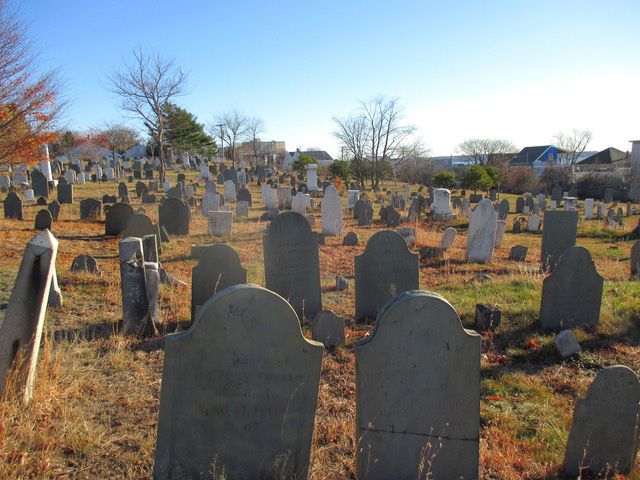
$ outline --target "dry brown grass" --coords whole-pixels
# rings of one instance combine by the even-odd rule
[[[105,238],[103,223],[79,222],[79,206],[64,204],[53,232],[60,242],[56,266],[65,302],[62,309],[49,309],[34,399],[24,408],[11,390],[0,402],[0,478],[150,478],[152,468],[163,357],[162,338],[138,341],[120,336],[118,324],[121,311],[116,239]],[[443,294],[454,306],[465,323],[472,321],[475,302],[493,303],[501,307],[504,323],[493,333],[483,334],[481,402],[481,478],[518,479],[559,478],[564,446],[575,400],[582,395],[600,367],[621,362],[640,372],[639,284],[628,281],[628,258],[632,241],[619,232],[599,229],[596,222],[581,223],[579,243],[592,251],[598,269],[607,281],[601,324],[595,332],[577,332],[585,351],[579,361],[560,361],[551,348],[552,336],[540,333],[536,327],[542,277],[537,268],[540,251],[540,234],[507,234],[491,265],[464,264],[466,221],[460,220],[457,240],[442,261],[429,261],[420,267],[421,288]],[[341,238],[329,238],[319,248],[324,306],[347,318],[347,344],[324,355],[309,477],[316,479],[355,478],[355,369],[354,344],[371,331],[371,326],[354,324],[354,256],[362,253],[367,239],[382,227],[359,227],[346,215],[347,228],[357,233],[361,244],[343,248]],[[238,252],[250,282],[264,284],[261,235],[267,223],[257,220],[262,212],[259,189],[252,187],[254,202],[249,218],[235,223],[231,237],[224,240]],[[25,207],[25,221],[0,221],[0,303],[8,300],[24,246],[33,235],[33,220],[39,207]],[[191,244],[216,241],[206,234],[206,223],[195,208],[189,237],[174,237],[160,258],[168,272],[189,284],[193,260],[188,259]],[[186,288],[162,286],[161,315],[166,333],[179,329],[190,317],[190,293]],[[94,254],[104,275],[98,277],[68,272],[75,255]],[[416,247],[438,244],[444,225],[420,224]],[[116,192],[116,184],[98,185],[76,186],[76,199]],[[517,244],[529,246],[528,261],[522,264],[507,261],[510,247]],[[336,274],[350,279],[349,290],[340,293],[334,290]],[[478,273],[489,273],[494,279],[486,284],[473,281]],[[148,215],[157,222],[157,206],[145,206]],[[637,224],[637,218],[628,218],[626,232]],[[321,228],[320,214],[316,210],[316,232]]]

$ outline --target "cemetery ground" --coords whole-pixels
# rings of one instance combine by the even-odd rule
[[[0,403],[0,478],[150,478],[154,456],[163,360],[164,334],[189,328],[190,318],[190,287],[162,285],[160,303],[161,335],[144,340],[123,336],[118,329],[122,315],[117,237],[104,237],[104,223],[79,220],[79,199],[117,194],[117,183],[74,185],[75,204],[62,206],[59,220],[52,226],[59,243],[56,267],[65,305],[48,309],[33,401],[25,408],[10,388]],[[476,303],[496,305],[502,312],[502,324],[493,331],[482,332],[480,477],[506,479],[561,478],[561,467],[574,406],[603,366],[623,364],[640,373],[640,284],[630,279],[629,257],[639,216],[624,217],[625,229],[604,229],[602,220],[579,221],[577,244],[588,248],[605,282],[600,322],[594,331],[575,330],[583,352],[577,357],[563,361],[553,347],[553,333],[542,333],[538,323],[543,274],[539,270],[541,233],[510,233],[515,213],[510,212],[504,241],[489,264],[465,263],[466,218],[446,225],[429,221],[419,224],[415,252],[422,246],[438,246],[442,230],[451,224],[459,231],[454,243],[442,259],[420,261],[420,289],[441,294],[453,305],[467,328],[472,328]],[[354,257],[363,252],[368,238],[385,227],[381,225],[374,205],[374,225],[360,228],[346,212],[344,234],[353,230],[360,240],[357,246],[342,246],[342,237],[329,237],[319,246],[323,305],[346,319],[346,344],[324,353],[309,476],[314,479],[355,478],[357,441],[355,434],[355,343],[370,333],[374,326],[354,323]],[[251,185],[254,202],[247,219],[235,219],[230,238],[214,239],[208,235],[206,221],[194,207],[189,236],[172,236],[170,243],[163,245],[162,265],[171,275],[190,284],[194,260],[189,257],[191,244],[224,241],[238,252],[249,283],[264,285],[262,233],[268,223],[258,220],[264,211],[259,188]],[[0,304],[7,304],[25,245],[34,234],[33,223],[38,206],[25,206],[25,221],[3,220],[0,224]],[[79,254],[94,255],[103,274],[99,276],[68,271],[72,261]],[[508,261],[509,249],[518,244],[530,248],[525,262]],[[349,279],[347,291],[335,290],[335,275]],[[157,222],[157,205],[144,205],[148,215]],[[141,205],[130,182],[131,202],[135,210]],[[313,230],[321,230],[320,210],[313,210],[316,220]],[[303,333],[312,337],[305,319]],[[509,199],[514,210],[515,196],[501,195]],[[639,467],[631,478],[640,479]]]

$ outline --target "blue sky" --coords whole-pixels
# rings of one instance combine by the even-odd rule
[[[637,29],[640,7],[639,0],[612,0],[406,1],[214,1],[116,0],[91,1],[9,0],[30,25],[32,37],[41,54],[42,68],[60,66],[70,104],[66,121],[70,128],[100,127],[109,121],[127,120],[106,87],[105,76],[138,46],[172,57],[189,73],[188,93],[176,102],[196,114],[202,123],[212,123],[216,113],[232,107],[264,119],[267,129],[262,139],[286,140],[288,149],[318,147],[335,154],[340,150],[331,134],[334,129],[333,117],[347,115],[362,100],[378,94],[400,97],[408,122],[418,126],[418,134],[434,154],[455,154],[458,142],[471,137],[506,138],[520,147],[548,143],[555,132],[588,127],[595,135],[589,150],[613,146],[625,150],[629,148],[628,140],[640,138],[640,35]]]

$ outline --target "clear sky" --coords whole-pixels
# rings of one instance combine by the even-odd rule
[[[520,147],[550,143],[553,133],[586,127],[595,134],[589,150],[613,146],[627,151],[628,140],[640,138],[640,0],[499,0],[403,1],[362,0],[230,1],[103,0],[95,1],[9,0],[28,22],[44,67],[59,66],[66,82],[66,94],[71,103],[66,122],[73,129],[103,126],[106,121],[126,120],[106,85],[105,74],[120,65],[136,45],[174,58],[189,74],[188,93],[176,102],[197,115],[200,122],[211,124],[216,113],[231,107],[263,118],[267,128],[263,140],[285,140],[288,149],[317,147],[338,154],[338,143],[332,136],[334,116],[344,116],[357,107],[358,101],[380,94],[401,98],[408,122],[417,125],[419,135],[434,155],[456,154],[456,145],[466,138],[505,138]]]

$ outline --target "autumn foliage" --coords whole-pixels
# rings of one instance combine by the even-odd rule
[[[40,145],[55,138],[54,126],[63,106],[60,96],[60,87],[56,70],[40,73],[36,72],[36,59],[29,41],[25,24],[9,9],[5,0],[0,0],[0,163],[30,163],[39,159]]]

